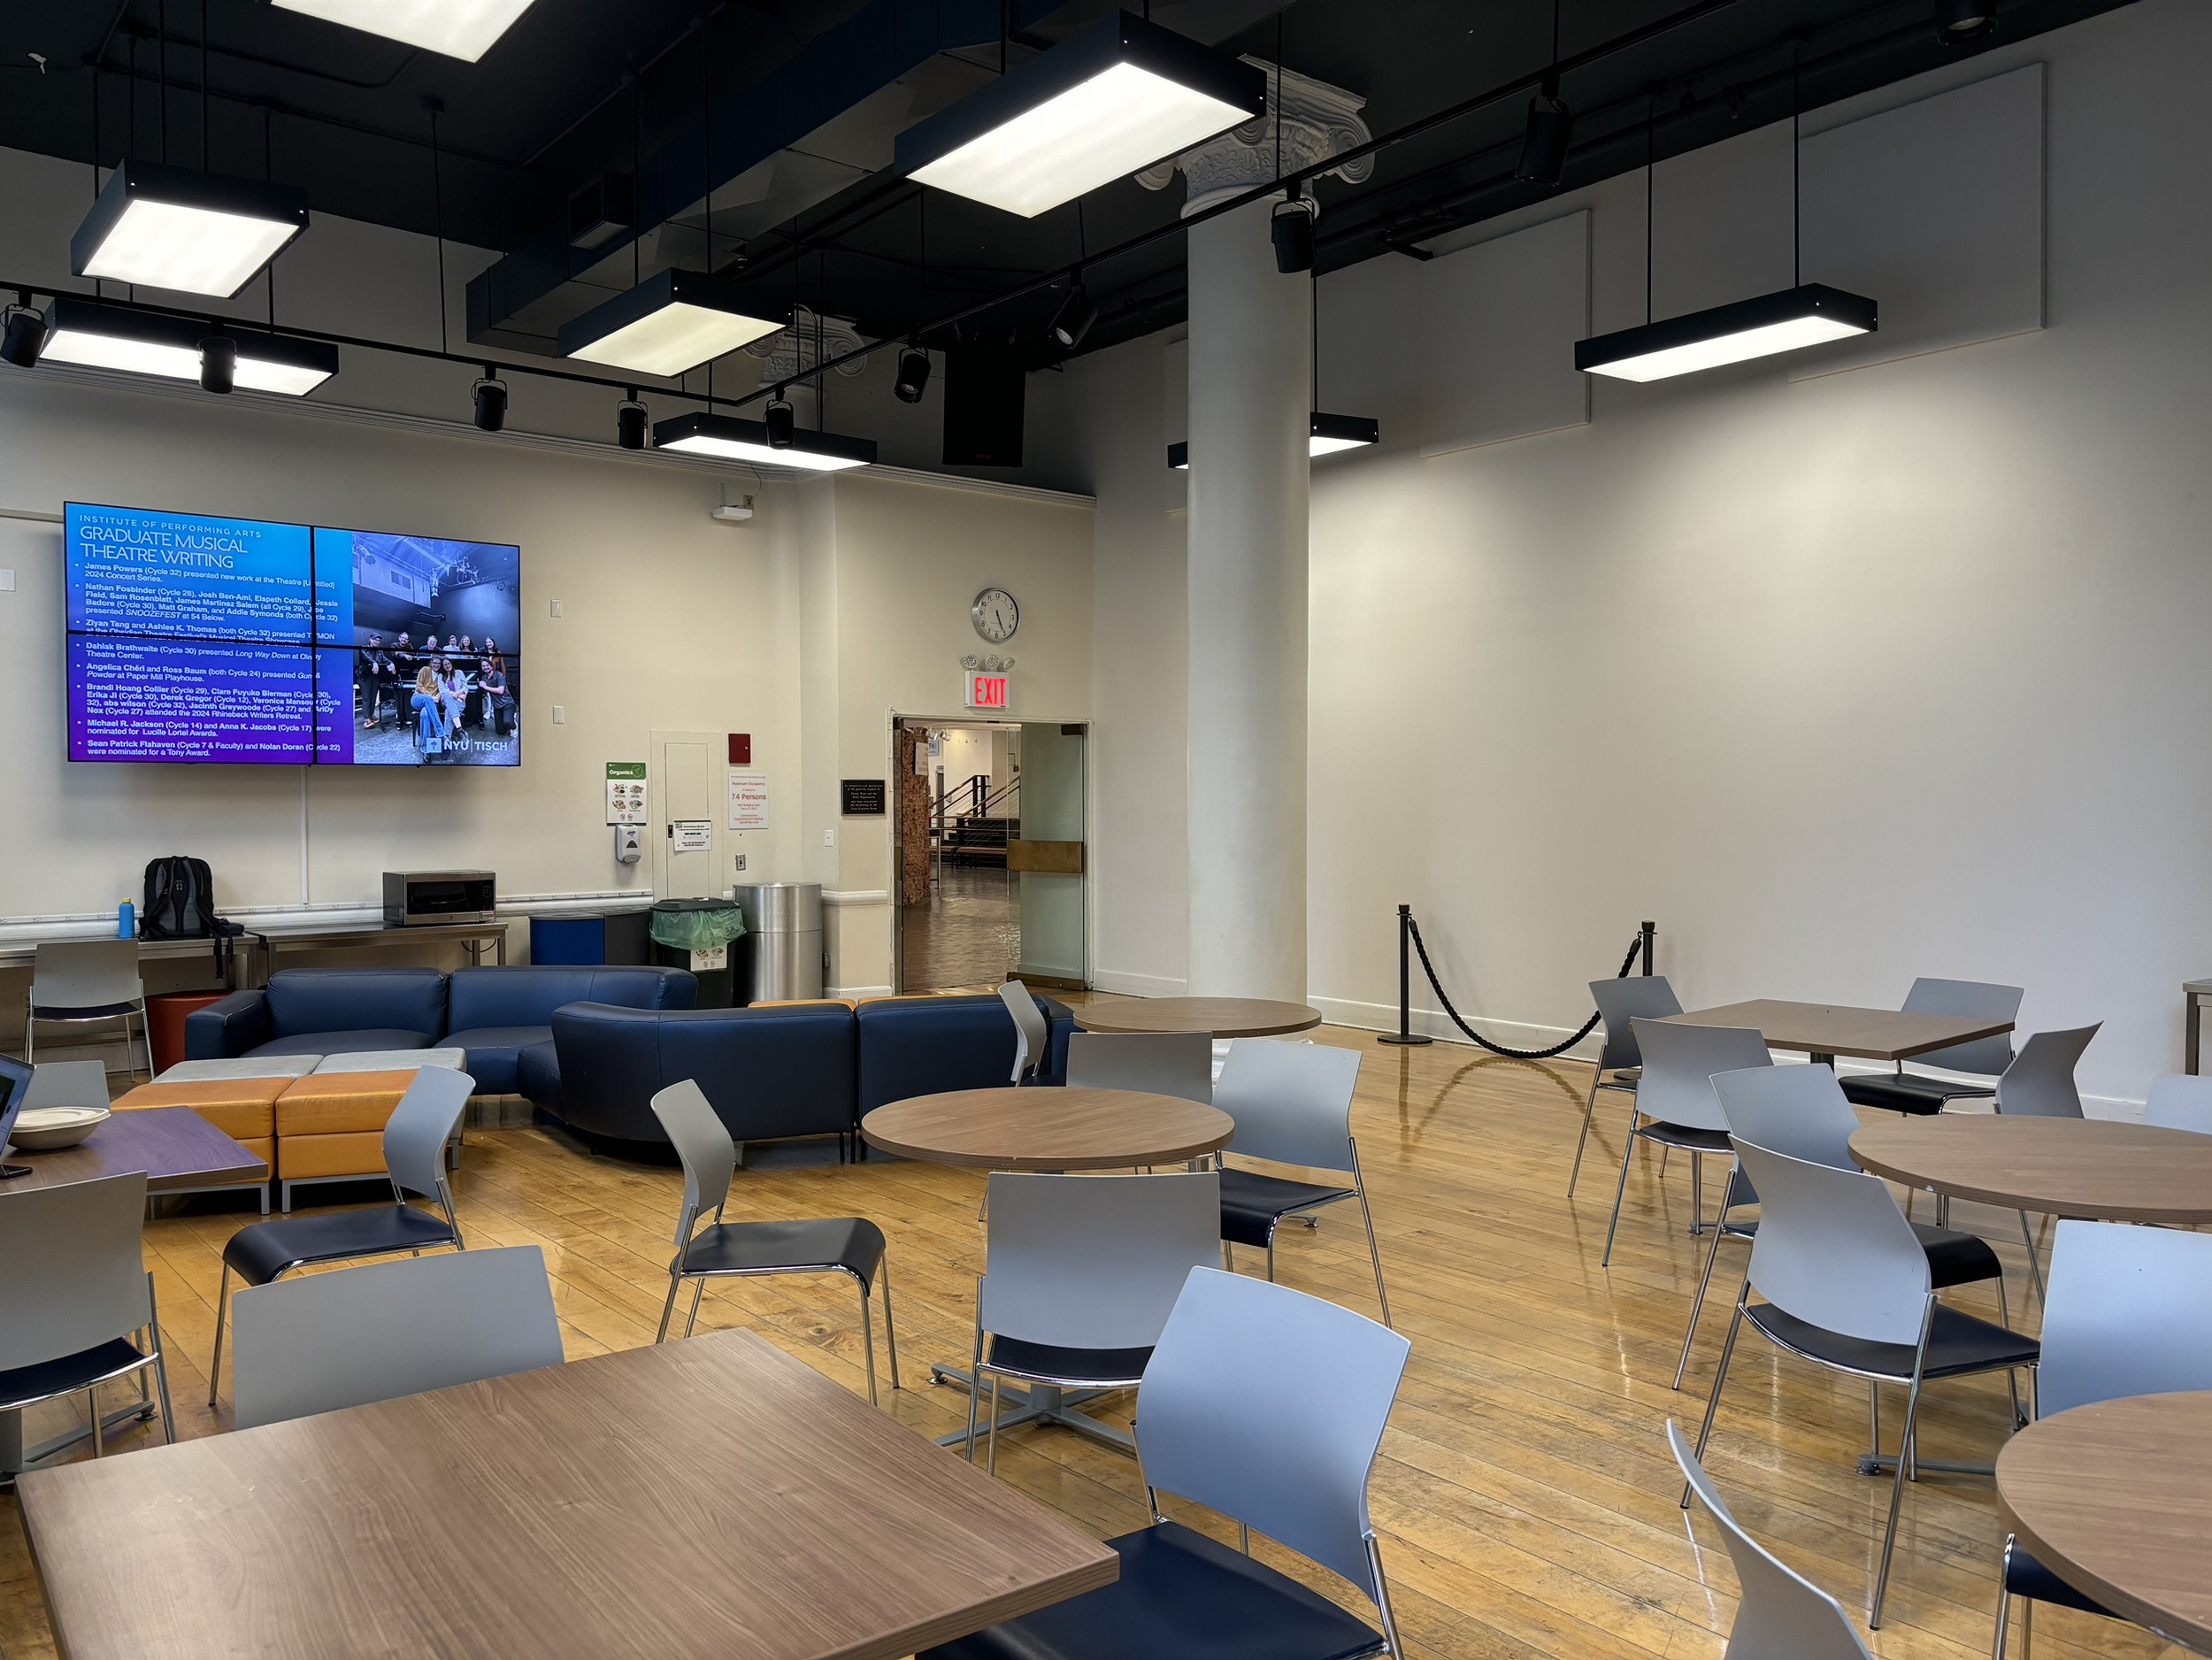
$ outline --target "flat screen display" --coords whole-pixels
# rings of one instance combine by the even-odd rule
[[[513,765],[520,764],[519,548],[511,545],[69,503],[65,511],[70,760],[349,765]]]

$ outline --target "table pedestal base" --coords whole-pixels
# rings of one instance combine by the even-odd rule
[[[1994,1473],[1994,1462],[1958,1461],[1919,1458],[1915,1461],[1914,1471],[1992,1477]],[[1863,1476],[1894,1473],[1898,1460],[1896,1455],[1860,1454],[1857,1460],[1857,1472]]]
[[[1060,1425],[1125,1452],[1135,1453],[1134,1439],[1117,1426],[1074,1410],[1077,1406],[1102,1397],[1113,1391],[1099,1390],[1068,1393],[1054,1386],[1020,1386],[1002,1382],[1000,1387],[1001,1411],[997,1425],[1001,1430],[1036,1421]],[[978,1386],[972,1374],[966,1370],[947,1365],[932,1365],[931,1382],[953,1384],[974,1393]],[[935,1438],[937,1445],[949,1448],[964,1446],[969,1438],[965,1428]],[[980,1438],[987,1433],[988,1425],[979,1418],[975,1433]]]

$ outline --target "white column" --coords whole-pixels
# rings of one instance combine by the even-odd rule
[[[1191,994],[1305,1000],[1307,982],[1308,543],[1311,284],[1308,274],[1278,273],[1271,239],[1271,197],[1192,227],[1188,239],[1189,972]],[[1279,176],[1277,168],[1314,165],[1365,138],[1356,96],[1248,58],[1268,72],[1271,105],[1281,90],[1281,145],[1271,113],[1139,177],[1148,188],[1164,188],[1179,168],[1190,181],[1187,214]]]

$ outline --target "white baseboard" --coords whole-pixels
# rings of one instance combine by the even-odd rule
[[[1162,997],[1185,995],[1187,991],[1187,980],[1100,969],[1092,971],[1091,983],[1094,989],[1120,995]]]
[[[876,997],[885,997],[895,995],[894,987],[885,984],[854,987],[827,987],[822,995],[826,998],[857,1000]]]

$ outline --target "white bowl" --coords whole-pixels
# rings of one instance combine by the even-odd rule
[[[29,1109],[19,1113],[8,1138],[16,1149],[27,1152],[54,1150],[77,1145],[112,1115],[108,1109],[93,1107]]]

